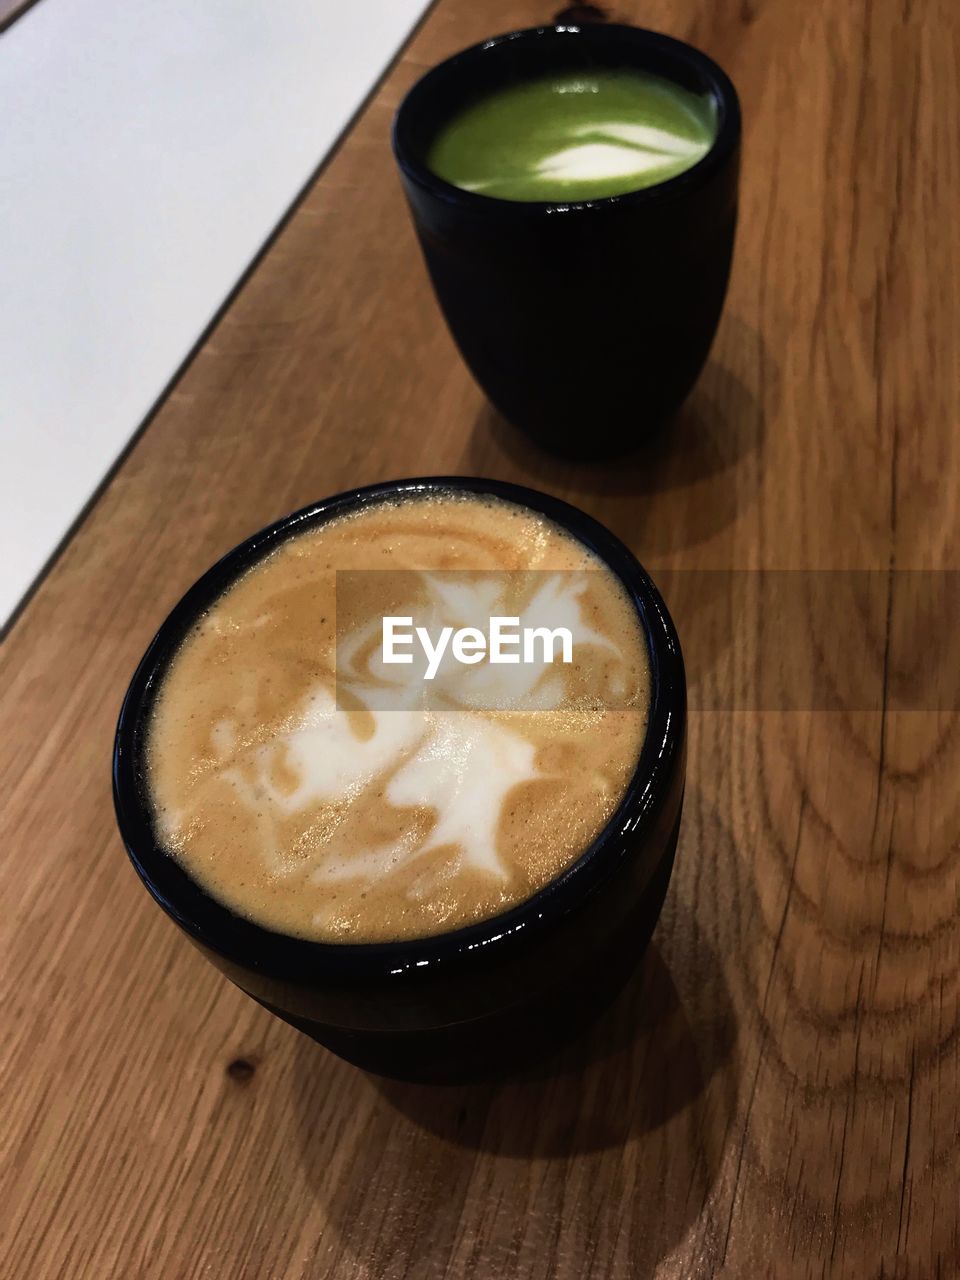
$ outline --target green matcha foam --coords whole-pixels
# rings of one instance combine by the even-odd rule
[[[620,194],[658,184],[692,167],[708,152],[716,137],[717,125],[713,101],[660,77],[637,71],[600,70],[555,74],[503,87],[467,106],[440,129],[427,158],[428,166],[440,177],[465,190],[516,201],[579,201]]]

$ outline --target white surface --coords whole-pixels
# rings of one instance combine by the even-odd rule
[[[230,290],[340,133],[427,4],[425,0],[43,0],[0,36],[0,467],[0,622],[9,615]]]

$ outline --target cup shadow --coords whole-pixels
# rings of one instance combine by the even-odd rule
[[[300,1040],[294,1082],[303,1160],[311,1186],[325,1196],[327,1216],[343,1247],[372,1274],[459,1274],[452,1260],[470,1239],[469,1275],[495,1274],[507,1240],[520,1240],[536,1257],[562,1246],[557,1233],[578,1230],[579,1214],[589,1217],[599,1257],[613,1256],[625,1224],[643,1227],[630,1232],[630,1274],[645,1275],[684,1238],[701,1213],[715,1183],[736,1098],[735,1021],[720,964],[699,937],[696,971],[710,975],[711,997],[692,1011],[681,999],[669,967],[655,941],[623,993],[583,1039],[510,1081],[459,1086],[421,1086],[367,1076],[369,1112],[362,1136],[375,1166],[379,1195],[353,1177],[331,1186],[310,1138],[321,1120],[325,1051],[304,1037]],[[578,1206],[572,1222],[565,1206],[573,1196]]]
[[[611,460],[573,459],[553,454],[510,425],[486,400],[481,406],[464,457],[464,469],[559,491],[602,520],[618,535],[647,554],[665,554],[706,540],[732,522],[755,498],[759,486],[768,418],[775,413],[779,396],[779,369],[759,333],[734,317],[726,317],[714,353],[690,395],[671,422],[651,436],[642,436],[631,454]],[[749,382],[740,370],[750,369]]]
[[[437,1088],[370,1077],[383,1098],[414,1122],[444,1140],[499,1155],[555,1158],[607,1149],[655,1129],[697,1098],[716,1069],[729,1055],[730,1045],[724,1037],[707,1047],[698,1044],[660,950],[652,943],[642,964],[613,1005],[582,1038],[509,1081]]]

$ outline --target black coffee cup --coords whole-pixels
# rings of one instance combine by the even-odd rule
[[[409,92],[396,114],[392,144],[436,295],[467,365],[498,411],[548,449],[575,455],[624,453],[670,417],[689,393],[706,360],[725,298],[734,241],[741,128],[739,103],[732,82],[712,60],[689,45],[656,33],[619,24],[537,28],[496,37],[450,58],[425,75]],[[572,203],[516,202],[465,191],[436,176],[424,161],[439,127],[468,102],[497,87],[550,72],[599,68],[636,69],[653,73],[714,100],[718,129],[710,151],[690,169],[657,185],[623,195]]]
[[[113,766],[114,799],[120,832],[134,866],[152,896],[214,964],[262,1005],[351,1062],[383,1074],[418,1080],[455,1080],[503,1072],[574,1034],[610,1001],[641,957],[660,913],[674,860],[685,776],[685,678],[678,638],[660,595],[630,551],[597,521],[554,497],[502,482],[457,477],[399,481],[351,491],[287,516],[230,551],[190,589],[161,626],[133,677],[119,716]],[[652,698],[644,744],[626,793],[606,828],[570,867],[531,898],[499,916],[465,928],[418,940],[369,944],[327,944],[281,934],[241,917],[209,895],[163,848],[156,834],[146,782],[145,739],[154,698],[172,656],[197,619],[239,576],[283,541],[330,519],[392,496],[450,492],[491,495],[543,513],[595,552],[621,580],[639,615],[649,648]]]

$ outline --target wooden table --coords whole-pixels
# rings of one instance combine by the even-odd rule
[[[957,1142],[960,1102],[958,716],[883,704],[862,710],[695,709],[690,726],[689,781],[678,863],[663,919],[639,978],[590,1039],[542,1072],[508,1086],[434,1091],[383,1084],[343,1064],[259,1009],[200,958],[136,883],[114,827],[109,786],[110,740],[123,688],[150,635],[187,584],[234,542],[285,511],[340,488],[405,474],[458,471],[521,480],[568,497],[610,524],[652,569],[879,570],[892,599],[900,570],[960,567],[958,27],[956,6],[907,0],[653,0],[615,13],[695,41],[726,66],[741,91],[746,125],[741,227],[730,297],[710,364],[666,447],[648,450],[633,467],[577,467],[543,458],[495,419],[460,362],[430,294],[388,152],[389,119],[405,90],[428,65],[475,39],[552,16],[533,0],[441,0],[149,424],[16,622],[0,656],[2,961],[0,1277],[45,1277],[412,1277],[949,1276],[959,1274]],[[883,672],[897,668],[887,609]]]

